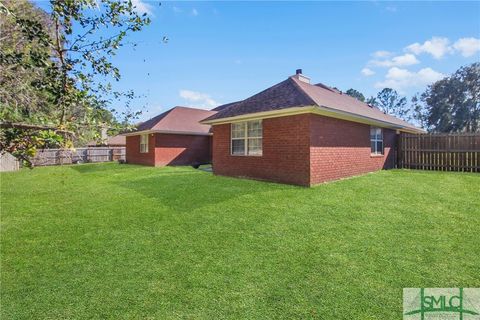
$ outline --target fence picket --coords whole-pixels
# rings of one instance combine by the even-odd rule
[[[410,134],[402,133],[400,137],[399,154],[400,156],[399,165],[402,168],[447,171],[480,172],[480,133],[476,134]]]
[[[88,148],[66,149],[49,149],[39,150],[35,156],[31,160],[35,166],[45,166],[54,165],[71,164],[81,162],[103,162],[125,160],[125,147],[92,147]]]

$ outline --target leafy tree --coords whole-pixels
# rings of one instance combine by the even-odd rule
[[[4,9],[0,15],[1,28],[0,39],[0,55],[1,59],[0,68],[0,102],[1,106],[0,115],[2,119],[8,119],[14,121],[23,121],[34,118],[40,119],[48,113],[50,95],[44,90],[38,90],[34,84],[40,82],[45,76],[45,69],[35,64],[34,56],[49,54],[49,48],[37,39],[25,36],[22,31],[22,25],[28,21],[34,21],[42,28],[48,32],[50,23],[48,15],[28,1],[6,1],[9,11],[0,2],[0,9]],[[21,13],[21,18],[8,13],[13,11]]]
[[[8,25],[10,34],[16,40],[2,43],[0,54],[1,71],[11,72],[10,76],[1,78],[0,82],[15,86],[13,75],[18,72],[23,75],[17,80],[25,87],[24,96],[8,93],[4,90],[0,91],[1,115],[4,122],[11,125],[2,125],[1,144],[3,150],[14,151],[19,158],[24,159],[38,148],[47,145],[40,139],[29,139],[42,134],[34,133],[35,129],[50,128],[56,137],[60,133],[71,132],[75,135],[67,134],[57,140],[57,144],[67,147],[72,145],[72,136],[78,137],[93,131],[99,132],[101,127],[106,125],[115,127],[120,125],[114,115],[123,117],[123,124],[139,114],[130,110],[130,102],[136,96],[132,91],[122,92],[114,90],[111,80],[120,81],[120,70],[112,64],[111,58],[125,43],[125,37],[132,32],[137,32],[150,23],[150,19],[145,14],[141,15],[137,12],[131,0],[51,0],[49,13],[44,12],[25,1],[19,4],[15,1],[0,2],[1,23]],[[118,112],[110,106],[115,101],[122,101],[126,106],[126,111]],[[37,126],[10,126],[16,121],[33,124]],[[19,134],[23,128],[25,133]]]
[[[428,110],[426,109],[421,97],[419,94],[415,94],[411,99],[411,104],[412,120],[414,120],[417,124],[420,127],[428,130],[429,129],[428,120]]]
[[[407,104],[407,100],[405,97],[401,97],[396,90],[389,88],[385,88],[378,93],[376,98],[372,102],[376,106],[386,113],[408,121],[410,118],[410,113]]]
[[[63,130],[53,130],[48,127],[39,126],[35,125],[21,124],[20,125],[7,123],[7,125],[1,129],[0,148],[1,152],[9,152],[23,162],[31,166],[30,158],[35,155],[37,148],[54,148],[65,141],[65,137],[69,137],[71,133]]]
[[[366,98],[366,102],[367,104],[378,108],[378,105],[376,97],[371,96],[371,98],[370,96],[367,100]]]
[[[355,89],[351,88],[346,91],[346,94],[354,98],[355,98],[360,101],[365,102],[365,96],[360,92]]]
[[[460,68],[452,75],[436,82],[428,87],[426,91],[421,95],[421,99],[424,104],[422,107],[425,114],[425,121],[427,125],[432,131],[441,132],[480,132],[480,63],[475,63]]]

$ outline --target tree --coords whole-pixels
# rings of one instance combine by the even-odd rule
[[[378,105],[376,97],[372,96],[367,99],[366,98],[366,103],[371,106],[378,108]]]
[[[37,89],[34,84],[42,80],[45,76],[45,69],[34,64],[34,56],[49,54],[49,49],[38,39],[25,36],[22,31],[22,25],[29,21],[34,21],[47,32],[51,31],[49,17],[45,12],[37,8],[31,3],[27,1],[7,1],[8,9],[0,3],[0,9],[4,8],[0,15],[1,21],[0,46],[0,55],[2,63],[0,63],[0,113],[1,119],[8,119],[12,121],[24,121],[28,119],[45,117],[48,113],[50,96],[47,91]],[[11,11],[21,13],[21,17],[14,16]]]
[[[407,99],[399,95],[396,90],[389,88],[385,88],[378,93],[376,98],[371,102],[385,113],[392,115],[407,121],[410,119],[410,114],[409,110],[407,106]]]
[[[428,130],[429,129],[428,120],[428,111],[425,107],[425,105],[422,101],[421,97],[419,94],[415,94],[411,99],[411,106],[412,118],[417,124],[420,127]]]
[[[450,76],[436,82],[428,87],[426,91],[421,95],[421,99],[424,104],[427,125],[434,131],[439,132],[480,132],[480,63],[472,63],[474,64],[462,67]]]
[[[114,115],[124,117],[122,124],[139,115],[130,110],[130,101],[136,96],[132,91],[123,92],[114,90],[111,80],[120,81],[120,70],[112,64],[111,58],[123,44],[128,33],[137,32],[150,23],[150,19],[145,14],[141,15],[137,12],[131,0],[51,0],[49,14],[22,2],[23,7],[30,7],[27,11],[16,5],[17,1],[0,2],[1,24],[8,23],[11,27],[12,33],[20,39],[19,44],[7,43],[0,48],[0,64],[3,70],[20,71],[26,74],[33,71],[35,75],[32,79],[25,78],[21,80],[26,87],[26,99],[21,99],[17,96],[9,96],[2,91],[0,98],[2,119],[8,124],[19,120],[33,124],[52,127],[52,133],[73,132],[77,137],[92,131],[99,132],[101,127],[120,125]],[[16,126],[12,128],[2,125],[1,145],[4,150],[13,150],[17,157],[24,159],[39,147],[44,147],[45,143],[35,143],[38,139],[28,139],[36,134],[32,126],[23,134],[19,133],[25,126]],[[42,113],[23,112],[30,109],[29,100],[37,95],[41,96]],[[126,111],[118,112],[110,106],[113,101],[122,101],[126,106]],[[65,147],[72,146],[71,136],[64,136],[56,142]],[[21,135],[31,142],[27,144],[17,141]],[[31,147],[25,149],[25,144]]]
[[[360,92],[355,89],[351,88],[346,91],[346,94],[354,98],[355,98],[360,101],[365,102],[365,96]]]

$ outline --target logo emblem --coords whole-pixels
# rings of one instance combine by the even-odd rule
[[[430,320],[445,319],[476,320],[480,320],[480,288],[403,288],[403,318],[410,320]]]

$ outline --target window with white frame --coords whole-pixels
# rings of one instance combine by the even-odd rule
[[[140,137],[140,153],[148,153],[148,134],[142,134]]]
[[[373,127],[371,127],[370,132],[371,150],[371,154],[380,155],[384,154],[383,153],[383,133],[381,128]]]
[[[231,124],[231,154],[234,155],[262,156],[262,120],[257,120],[255,121],[251,121]]]

